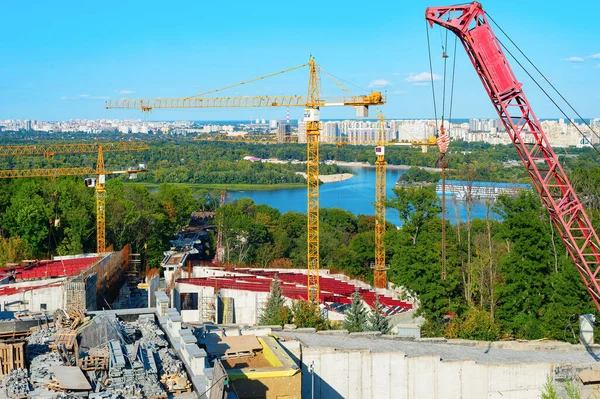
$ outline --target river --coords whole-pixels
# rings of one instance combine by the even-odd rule
[[[349,167],[356,174],[352,178],[344,181],[324,184],[320,185],[320,208],[338,207],[349,211],[356,215],[374,215],[375,187],[376,175],[375,168],[361,167]],[[284,213],[290,211],[306,213],[307,203],[306,188],[297,188],[268,191],[246,191],[228,192],[228,201],[246,197],[250,198],[259,204],[265,204],[277,209]],[[454,201],[453,197],[446,196],[446,217],[454,224],[456,220],[456,207],[461,221],[466,221],[466,210],[464,201]],[[386,184],[387,194],[390,199],[394,195],[392,191],[398,179],[405,171],[388,168],[386,176]],[[485,218],[486,208],[485,202],[475,202],[472,211],[472,218]],[[386,219],[397,226],[402,225],[397,213],[393,209],[388,209]],[[491,214],[493,218],[498,218],[496,214]]]

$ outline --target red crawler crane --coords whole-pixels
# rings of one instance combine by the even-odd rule
[[[431,7],[426,9],[426,19],[432,27],[436,24],[455,33],[463,45],[514,145],[533,183],[561,236],[582,278],[598,309],[600,310],[600,288],[597,275],[600,271],[600,242],[584,209],[556,156],[522,89],[522,84],[516,79],[497,38],[491,28],[480,3],[474,2],[469,4],[443,7]]]

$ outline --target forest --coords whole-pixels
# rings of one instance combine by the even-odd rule
[[[520,338],[527,339],[549,338],[574,342],[577,332],[577,314],[594,313],[595,308],[547,213],[534,193],[525,192],[517,198],[501,197],[486,207],[500,217],[446,222],[446,279],[442,278],[440,203],[433,186],[408,185],[396,188],[386,205],[400,217],[403,226],[397,228],[389,223],[385,239],[390,282],[407,289],[407,294],[419,298],[419,314],[426,318],[424,333],[431,336],[478,339]],[[110,154],[105,158],[108,170],[146,161],[151,172],[138,180],[156,185],[154,191],[142,184],[131,184],[124,178],[109,178],[107,184],[107,242],[118,248],[129,242],[138,252],[147,244],[148,267],[157,267],[175,232],[186,224],[193,210],[218,210],[215,223],[222,226],[226,260],[231,263],[267,267],[304,267],[306,263],[306,215],[299,213],[284,213],[246,198],[218,207],[218,193],[174,183],[211,182],[280,182],[297,178],[296,172],[304,169],[302,164],[268,164],[240,161],[246,155],[287,160],[305,160],[304,145],[251,145],[162,140],[151,142],[148,154]],[[0,265],[20,260],[95,251],[95,191],[86,187],[78,176],[52,179],[0,180]],[[321,266],[367,281],[373,280],[370,265],[374,260],[374,217],[352,214],[344,210],[323,208],[320,213]],[[528,182],[523,169],[504,164],[517,158],[511,147],[453,142],[448,178],[478,180]],[[600,166],[592,149],[561,149],[561,161],[596,227],[600,224]],[[95,154],[62,156],[0,159],[0,169],[94,165]],[[322,160],[373,162],[373,147],[321,146]],[[436,151],[423,154],[417,149],[393,148],[385,153],[389,163],[416,166],[435,166]],[[436,182],[440,174],[415,168],[406,173],[407,182]],[[345,170],[333,165],[322,165],[328,174]],[[212,247],[206,255],[209,260],[215,253]]]
[[[485,340],[495,340],[503,338],[536,339],[547,338],[577,342],[577,314],[594,313],[595,307],[564,245],[551,225],[547,213],[534,193],[526,192],[516,198],[503,196],[494,204],[489,204],[488,209],[501,215],[502,222],[491,218],[469,220],[458,224],[446,223],[446,279],[442,278],[440,202],[432,187],[397,188],[387,204],[401,217],[403,225],[399,230],[388,224],[385,239],[389,281],[407,289],[406,294],[418,298],[420,303],[418,314],[425,318],[424,335]],[[306,263],[306,218],[304,214],[289,212],[282,214],[272,207],[256,204],[246,197],[217,209],[217,223],[222,226],[226,261],[235,264],[252,264],[258,267],[303,267]],[[371,282],[373,277],[370,266],[374,259],[374,216],[356,215],[341,209],[327,208],[320,211],[321,267]]]

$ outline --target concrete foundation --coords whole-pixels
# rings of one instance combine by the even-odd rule
[[[544,383],[553,370],[552,364],[547,363],[507,364],[479,364],[473,361],[442,361],[439,356],[408,357],[401,352],[373,353],[367,350],[350,350],[342,351],[332,348],[314,347],[302,347],[302,397],[313,397],[317,399],[341,398],[348,399],[400,398],[415,399],[478,399],[483,398],[536,399],[540,397]],[[298,345],[283,343],[298,359],[300,355]]]

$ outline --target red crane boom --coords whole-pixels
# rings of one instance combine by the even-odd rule
[[[600,271],[600,242],[592,224],[565,173],[522,89],[522,85],[516,78],[496,37],[489,24],[484,11],[480,3],[474,3],[442,7],[429,7],[426,11],[426,19],[432,28],[435,24],[450,30],[458,36],[466,51],[513,143],[532,181],[534,187],[539,195],[578,269],[581,276],[598,309],[600,310],[600,288],[597,275]]]

